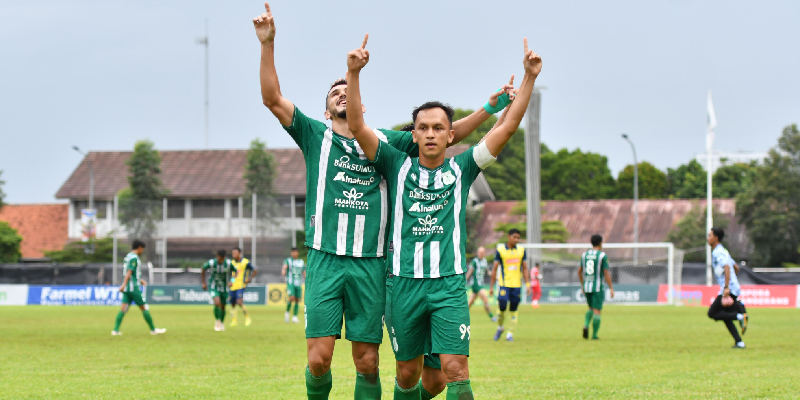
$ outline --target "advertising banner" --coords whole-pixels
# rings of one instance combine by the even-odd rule
[[[19,285],[6,285],[0,284],[0,305],[26,305],[28,300],[28,285],[21,284]]]
[[[288,300],[287,291],[287,285],[284,283],[278,283],[274,284],[268,284],[267,289],[267,305],[280,305],[285,306]],[[303,296],[300,300],[299,304],[304,304],[305,291],[305,287],[303,284],[302,288]]]
[[[742,285],[739,300],[748,307],[794,308],[798,307],[798,286],[794,285]],[[679,290],[674,295],[676,300],[688,306],[701,306],[708,307],[718,295],[719,291],[719,286],[715,285],[710,287],[703,285],[682,285]],[[667,303],[667,285],[660,285],[658,299],[660,303]]]
[[[213,304],[213,300],[209,291],[204,291],[200,285],[170,286],[151,285],[147,287],[146,301],[150,304]],[[244,297],[244,303],[248,305],[252,304],[259,305],[265,304],[266,295],[265,286],[250,286],[245,289]]]
[[[81,209],[81,238],[83,242],[94,240],[96,236],[97,216],[97,209]]]
[[[120,305],[122,293],[119,292],[117,286],[93,286],[89,285],[79,286],[69,286],[65,285],[53,286],[29,285],[27,293],[27,305]]]
[[[611,299],[610,292],[606,287],[605,294],[605,303],[656,303],[658,299],[658,291],[659,287],[656,285],[614,285],[615,292],[615,296]],[[574,303],[585,303],[586,299],[579,285],[569,285],[565,286],[542,286],[542,296],[539,303],[561,303],[565,304]]]

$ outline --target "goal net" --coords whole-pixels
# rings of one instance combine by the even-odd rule
[[[638,304],[676,304],[679,297],[674,294],[680,293],[681,274],[683,263],[683,251],[674,248],[673,243],[603,243],[603,251],[607,254],[615,296],[611,298],[609,288],[605,287],[605,303]],[[585,303],[585,297],[582,292],[578,272],[582,253],[592,248],[590,244],[571,243],[565,244],[543,243],[545,244],[520,244],[527,252],[528,264],[531,269],[538,262],[541,276],[540,283],[542,289],[540,303]],[[531,301],[531,293],[527,293],[526,300]]]

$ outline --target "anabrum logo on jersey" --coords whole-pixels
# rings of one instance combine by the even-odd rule
[[[335,206],[339,207],[346,208],[361,210],[367,210],[369,207],[368,202],[359,200],[365,194],[357,192],[354,188],[349,191],[344,191],[342,192],[346,199],[336,198],[335,201]]]
[[[446,200],[443,204],[436,204],[429,206],[423,205],[419,202],[415,202],[408,210],[410,212],[420,212],[429,213],[444,209],[443,208],[445,204],[446,206],[447,202]]]
[[[339,181],[351,184],[362,185],[367,186],[372,184],[375,182],[375,178],[376,177],[372,176],[367,179],[355,178],[347,175],[344,171],[339,171],[336,175],[332,181]]]
[[[443,227],[436,225],[438,219],[433,217],[429,214],[424,218],[417,218],[420,226],[416,226],[412,228],[413,235],[426,235],[433,234],[444,233]]]
[[[334,160],[334,166],[345,169],[357,172],[368,173],[374,173],[375,171],[374,167],[370,165],[363,165],[354,163],[350,163],[350,156],[344,155],[338,159]]]
[[[409,197],[413,199],[420,200],[437,200],[445,198],[449,196],[450,192],[449,190],[441,193],[428,193],[416,188],[408,192]]]

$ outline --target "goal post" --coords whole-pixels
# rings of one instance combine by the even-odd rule
[[[617,296],[611,300],[606,287],[606,299],[615,303],[658,303],[674,305],[680,304],[680,283],[682,278],[683,252],[668,242],[652,242],[650,243],[603,243],[602,248],[608,257],[612,280]],[[543,276],[540,283],[543,288],[542,301],[546,303],[580,303],[582,294],[577,271],[580,264],[580,257],[583,252],[592,248],[590,243],[526,243],[518,245],[526,249],[530,269],[536,262],[540,262],[540,272]],[[568,298],[563,292],[566,288],[570,294]],[[638,250],[638,256],[634,256],[634,250]]]

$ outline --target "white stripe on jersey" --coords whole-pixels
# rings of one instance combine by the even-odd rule
[[[414,265],[414,278],[423,278],[424,274],[424,242],[415,242]]]
[[[441,169],[436,172],[434,179],[434,189],[440,189],[443,187],[442,174]]]
[[[379,189],[381,197],[381,215],[378,240],[376,252],[376,257],[383,257],[384,244],[385,240],[385,234],[388,217],[388,201],[387,182],[382,176],[379,185]]]
[[[314,228],[315,229],[313,243],[313,249],[320,250],[323,230],[323,205],[325,198],[326,176],[329,156],[332,143],[332,132],[330,128],[325,131],[321,147],[319,162],[318,173],[317,191],[316,196]]]
[[[460,241],[461,241],[460,234],[460,226],[461,200],[462,179],[461,178],[462,173],[459,166],[452,157],[450,160],[450,165],[455,173],[455,181],[456,183],[454,191],[454,229],[453,233],[454,259],[454,266],[456,274],[463,274],[464,272],[461,264]]]
[[[598,290],[601,286],[601,274],[603,258],[605,257],[605,253],[604,252],[600,252],[598,257],[597,258],[597,263],[595,267],[596,282],[595,286]]]
[[[352,253],[353,257],[362,257],[362,252],[364,231],[365,219],[365,215],[356,215],[354,231],[353,246]]]
[[[436,278],[440,277],[440,270],[439,266],[440,260],[440,251],[439,247],[440,241],[432,241],[430,244],[430,278]]]
[[[400,260],[402,239],[401,234],[404,210],[403,209],[402,203],[405,181],[408,173],[411,167],[411,159],[407,157],[400,169],[397,183],[395,204],[394,217],[393,237],[392,240],[394,248],[393,263],[393,275],[398,276],[400,275],[401,265]]]
[[[422,189],[428,189],[429,175],[428,171],[421,168],[420,167],[419,174],[419,187]]]
[[[338,225],[337,236],[337,246],[336,255],[342,255],[346,254],[347,235],[348,219],[348,214],[344,213],[339,213]]]

